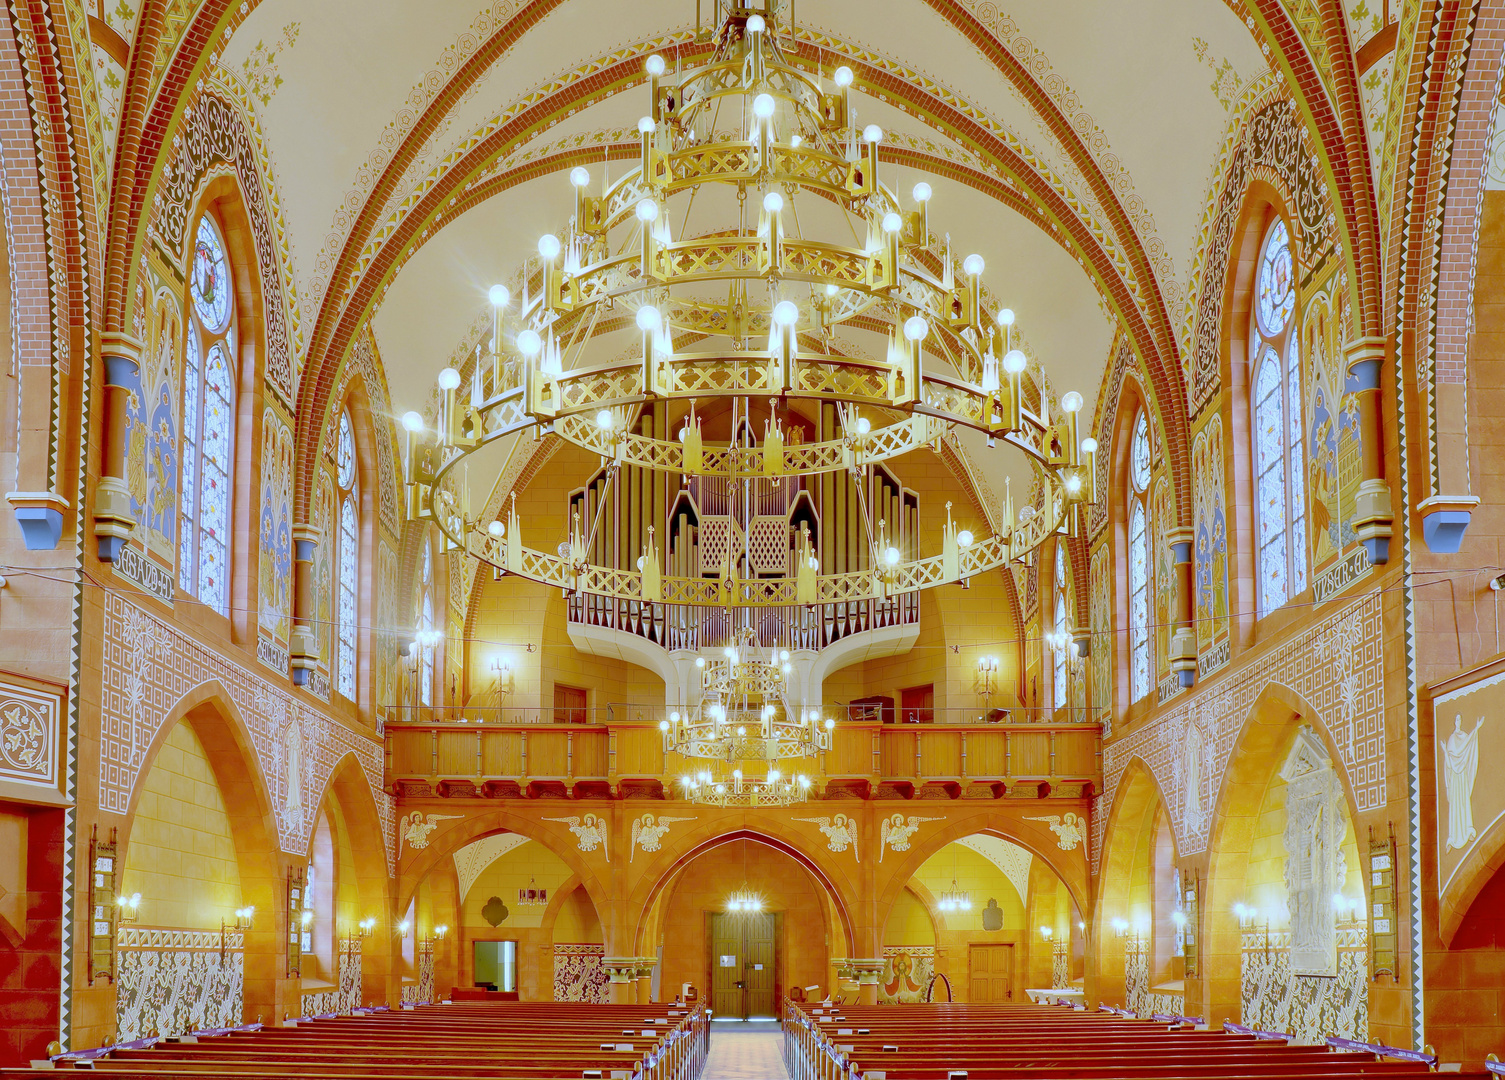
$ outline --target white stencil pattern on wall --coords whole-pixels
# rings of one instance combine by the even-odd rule
[[[401,1000],[403,1004],[426,1004],[434,1001],[434,959],[431,951],[419,954],[418,961],[417,981],[403,984],[401,991]]]
[[[1052,967],[1052,989],[1064,989],[1069,987],[1069,970],[1068,957],[1065,950],[1057,950],[1053,952]]]
[[[1294,639],[1285,642],[1213,682],[1213,686],[1103,749],[1104,792],[1094,801],[1092,859],[1095,871],[1100,865],[1106,818],[1127,765],[1138,757],[1152,771],[1166,800],[1179,851],[1183,856],[1205,852],[1224,772],[1252,705],[1269,686],[1278,684],[1290,689],[1312,708],[1306,722],[1328,731],[1353,790],[1357,813],[1383,806],[1385,791],[1383,612],[1381,594],[1377,590],[1355,600]]]
[[[149,749],[164,724],[183,697],[197,687],[215,679],[223,685],[248,728],[265,786],[275,808],[281,850],[294,855],[306,855],[317,808],[334,769],[347,754],[354,755],[369,785],[380,818],[389,872],[395,871],[395,816],[393,799],[383,791],[383,744],[363,737],[253,673],[208,650],[115,593],[105,598],[99,802],[103,810],[125,814]]]
[[[1338,943],[1338,973],[1336,978],[1292,975],[1290,959],[1290,933],[1271,932],[1267,949],[1264,931],[1243,933],[1241,960],[1241,996],[1242,1022],[1259,1030],[1285,1032],[1294,1036],[1296,1044],[1320,1044],[1328,1035],[1363,1041],[1368,1038],[1367,1007],[1368,965],[1367,939],[1363,927],[1340,929]]]
[[[554,944],[554,1000],[604,1004],[610,1001],[610,981],[603,964],[604,944]]]
[[[242,1022],[244,965],[240,934],[230,934],[229,947],[222,959],[220,933],[212,931],[164,930],[129,927],[119,930],[116,1013],[117,1043],[160,1035],[179,1035],[204,1029],[236,1026]]]

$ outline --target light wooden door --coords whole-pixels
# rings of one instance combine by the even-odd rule
[[[744,967],[744,979],[747,990],[747,1016],[777,1018],[775,1007],[776,936],[776,916],[770,912],[743,917],[746,939],[746,961]]]
[[[1000,1003],[1012,1001],[1013,965],[1013,944],[974,944],[969,947],[970,1001],[974,1003]]]
[[[711,970],[712,1006],[717,1016],[733,1018],[776,1017],[775,991],[778,956],[777,948],[779,917],[776,913],[709,913],[709,942],[711,949]]]

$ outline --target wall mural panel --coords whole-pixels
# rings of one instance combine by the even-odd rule
[[[136,524],[131,539],[171,577],[176,571],[178,539],[178,442],[180,411],[180,345],[183,331],[180,305],[169,277],[150,259],[153,296],[138,372],[128,381],[125,434],[126,480]]]
[[[317,807],[337,763],[353,752],[367,780],[380,819],[389,870],[395,865],[395,822],[392,798],[383,789],[384,745],[360,735],[264,679],[199,644],[116,593],[106,593],[104,606],[99,806],[107,812],[126,814],[135,785],[148,763],[145,755],[168,717],[187,692],[213,679],[223,684],[245,722],[276,815],[281,849],[289,854],[306,855]]]
[[[1104,792],[1094,801],[1092,855],[1094,873],[1100,865],[1106,818],[1127,765],[1137,757],[1150,768],[1165,796],[1179,854],[1183,857],[1206,851],[1215,801],[1241,729],[1256,699],[1273,683],[1288,687],[1313,709],[1304,722],[1328,732],[1352,788],[1358,813],[1378,808],[1385,803],[1386,754],[1383,724],[1384,702],[1383,603],[1378,589],[1354,600],[1303,633],[1280,643],[1177,706],[1163,711],[1154,721],[1103,748]]]
[[[1108,544],[1104,541],[1092,552],[1089,571],[1090,585],[1091,622],[1094,632],[1089,660],[1091,675],[1091,687],[1093,718],[1103,724],[1103,739],[1112,738],[1112,709],[1113,699],[1112,672],[1113,650],[1117,636],[1112,632],[1111,579]]]
[[[325,702],[331,701],[331,663],[333,644],[333,592],[334,552],[336,536],[335,499],[333,482],[327,470],[322,467],[318,470],[314,506],[314,525],[319,530],[320,540],[315,550],[313,564],[314,598],[314,617],[313,630],[318,659],[308,683],[309,691]]]
[[[1505,784],[1486,781],[1479,784],[1478,763],[1505,761],[1505,708],[1500,687],[1505,683],[1504,672],[1438,697],[1433,703],[1436,772],[1438,877],[1444,902],[1455,884],[1459,869],[1478,844],[1505,816]]]
[[[610,1001],[610,980],[603,967],[604,944],[554,944],[554,1000],[604,1004]]]
[[[935,973],[935,946],[888,946],[883,949],[884,968],[880,979],[878,1000],[880,1004],[918,1003],[923,1001],[931,979]]]
[[[1229,582],[1225,471],[1221,418],[1215,409],[1193,438],[1192,457],[1193,478],[1195,602],[1200,675],[1205,676],[1225,665],[1229,658]]]
[[[292,551],[292,481],[294,456],[292,430],[277,409],[268,405],[263,416],[261,467],[261,499],[258,556],[258,660],[280,673],[288,672],[291,613]]]
[[[22,683],[0,682],[0,780],[35,786],[55,791],[59,784],[59,758],[62,709],[61,692],[29,681]]]
[[[230,933],[227,950],[222,954],[220,932],[208,931],[154,929],[125,926],[118,930],[118,967],[116,1009],[116,1041],[125,1042],[152,1036],[179,1035],[204,1029],[236,1026],[242,1022],[244,969],[241,934]]]

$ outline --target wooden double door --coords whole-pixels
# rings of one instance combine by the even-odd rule
[[[781,913],[708,913],[707,938],[709,944],[711,1004],[716,1016],[737,1018],[776,1017],[776,994]]]
[[[974,944],[969,947],[969,1002],[974,1003],[1000,1003],[1013,1001],[1014,957],[1014,948],[1012,944]]]

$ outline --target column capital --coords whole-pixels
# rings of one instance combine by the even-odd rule
[[[1343,346],[1344,363],[1349,374],[1357,380],[1359,391],[1379,389],[1379,371],[1386,354],[1386,338],[1381,336],[1355,338]]]
[[[637,957],[603,957],[602,965],[609,978],[610,982],[616,984],[626,984],[636,980],[638,968],[642,959]]]
[[[140,339],[120,331],[109,331],[100,335],[100,356],[107,358],[118,358],[128,360],[138,364],[145,347]]]
[[[1176,563],[1186,563],[1191,561],[1194,530],[1189,526],[1179,526],[1168,530],[1165,535],[1166,542],[1171,551]]]

